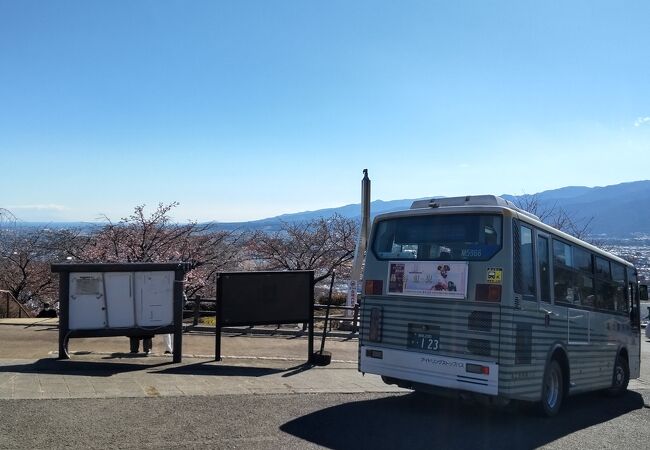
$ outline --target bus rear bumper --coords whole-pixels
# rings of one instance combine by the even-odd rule
[[[370,346],[361,346],[359,370],[364,373],[369,373],[429,385],[496,396],[498,392],[498,364],[491,362],[469,360],[429,354]]]

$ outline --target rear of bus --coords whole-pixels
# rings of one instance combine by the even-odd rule
[[[453,206],[455,198],[440,203],[416,202],[411,210],[378,216],[373,223],[364,272],[364,294],[362,299],[359,368],[360,372],[381,375],[385,382],[413,389],[438,392],[453,390],[496,396],[499,392],[499,363],[501,339],[500,333],[502,300],[506,298],[505,286],[512,286],[509,239],[504,239],[504,230],[510,230],[511,211],[501,206],[481,206],[464,199],[463,206]]]

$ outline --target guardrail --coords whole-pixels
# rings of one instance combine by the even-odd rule
[[[200,319],[204,317],[215,317],[217,312],[213,309],[202,308],[201,304],[216,304],[216,298],[204,298],[199,296],[187,299],[183,312],[183,319],[186,321],[191,318],[191,324],[187,324],[184,328],[188,331],[195,329],[199,329],[206,330],[205,326],[200,325]],[[327,318],[327,323],[322,325],[328,327],[328,331],[332,331],[333,323],[338,322],[349,324],[346,328],[350,333],[354,334],[358,333],[359,305],[357,304],[351,307],[334,305],[329,306],[331,311],[342,311],[344,314],[334,315],[330,314],[329,319],[324,315],[314,315],[314,321],[325,322]],[[314,306],[315,311],[326,311],[327,305],[315,303]],[[347,311],[352,311],[352,317],[348,317]],[[303,331],[306,331],[306,325],[303,325]]]

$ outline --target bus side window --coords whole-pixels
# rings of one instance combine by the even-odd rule
[[[627,270],[628,291],[628,295],[627,295],[630,306],[630,318],[631,326],[635,329],[640,329],[641,314],[639,300],[648,301],[647,285],[639,285],[637,282],[637,277],[635,271],[629,268]]]
[[[554,294],[556,303],[574,303],[573,275],[572,264],[572,254],[570,246],[554,239],[553,242],[553,264]]]
[[[625,267],[617,262],[611,262],[612,279],[614,286],[614,310],[623,313],[629,312],[630,308],[629,302],[625,293]]]
[[[537,256],[540,278],[540,293],[541,301],[547,302],[551,302],[550,285],[550,272],[549,261],[548,238],[541,236],[537,236]]]
[[[579,247],[572,247],[573,255],[574,282],[575,294],[574,302],[583,306],[593,307],[595,303],[595,290],[593,268],[594,270],[593,259],[591,253]]]
[[[602,257],[598,256],[595,258],[596,278],[596,306],[598,309],[602,309],[610,311],[617,311],[618,307],[617,303],[622,303],[618,298],[617,292],[618,290],[618,286],[612,276],[611,266],[616,263],[610,263],[610,261]]]

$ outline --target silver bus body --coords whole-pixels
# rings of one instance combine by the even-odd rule
[[[539,401],[542,396],[544,373],[553,358],[563,369],[564,395],[612,387],[615,361],[619,355],[628,361],[629,378],[638,378],[640,368],[640,330],[638,318],[638,292],[635,268],[630,263],[551,227],[499,197],[481,196],[415,202],[410,210],[380,215],[373,222],[363,277],[364,293],[362,297],[359,366],[360,372],[381,375],[385,381],[418,390],[442,390],[447,392],[485,394],[494,398]],[[579,286],[565,287],[561,281],[560,255],[553,252],[564,249],[563,245],[592,263],[592,276],[575,268],[572,277]],[[463,248],[466,237],[454,228],[454,222],[463,225],[464,216],[483,227],[478,235],[498,231],[498,246],[472,241]],[[441,242],[420,244],[424,232],[416,230],[426,221],[441,236],[458,234],[451,246]],[[605,260],[618,275],[624,270],[624,295],[621,282],[601,281],[594,268],[596,262],[604,267]],[[534,271],[526,275],[530,285],[521,287],[521,254],[529,251]],[[618,296],[616,305],[601,296],[587,296],[590,282],[592,291],[608,288]],[[434,246],[439,255],[422,255],[423,249],[431,251]],[[526,234],[531,248],[522,243],[521,231]],[[453,284],[447,270],[457,272]],[[491,230],[493,224],[500,221],[501,230]],[[391,231],[393,235],[392,248],[388,248]],[[604,301],[613,310],[604,310]],[[621,295],[625,296],[626,306],[621,303]]]

